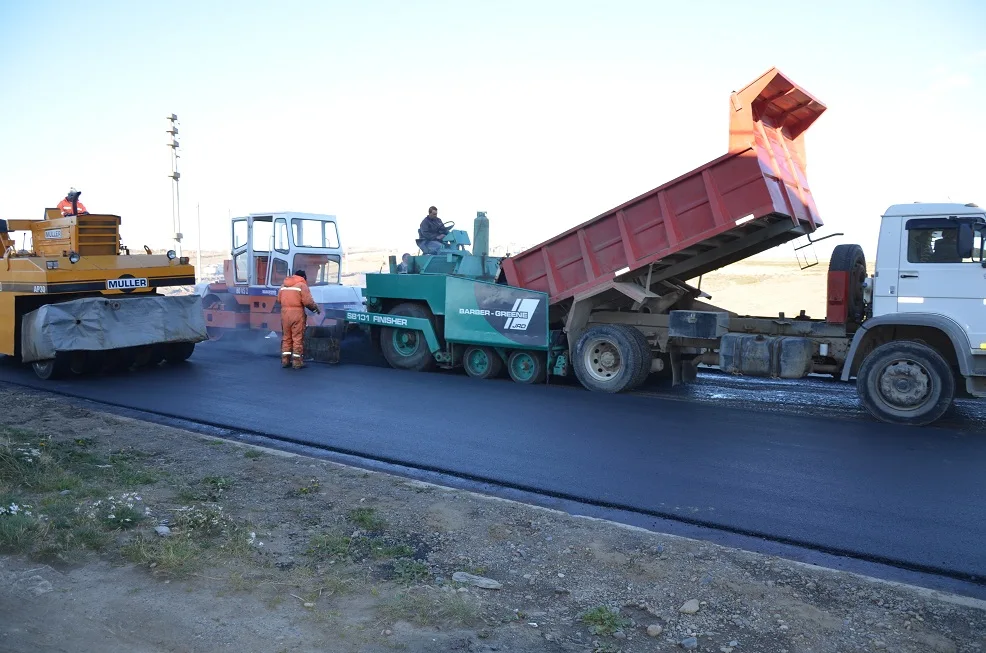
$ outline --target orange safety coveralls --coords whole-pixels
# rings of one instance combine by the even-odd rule
[[[62,216],[72,216],[72,202],[64,198],[57,206],[57,209],[61,212]],[[80,215],[87,213],[87,210],[81,201],[76,201],[78,213]]]
[[[278,292],[278,301],[281,307],[282,347],[282,365],[286,366],[291,362],[295,368],[303,367],[303,340],[307,317],[304,311],[306,307],[315,312],[320,312],[319,306],[314,301],[306,282],[301,276],[291,275],[286,278]]]

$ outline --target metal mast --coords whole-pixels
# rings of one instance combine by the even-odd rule
[[[167,117],[171,124],[171,129],[167,130],[171,137],[171,143],[167,144],[172,151],[171,155],[172,173],[169,177],[173,180],[172,189],[174,239],[177,244],[178,255],[181,256],[182,252],[181,247],[182,235],[180,225],[180,201],[179,184],[180,174],[178,170],[178,160],[180,157],[178,153],[179,144],[178,139],[178,116],[173,113]]]

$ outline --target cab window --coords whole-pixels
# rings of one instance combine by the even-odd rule
[[[340,262],[338,256],[301,254],[295,254],[294,259],[294,269],[305,269],[309,286],[335,285],[340,283]]]
[[[286,260],[279,258],[274,258],[272,266],[271,277],[271,281],[270,285],[279,286],[282,284],[288,275],[288,266]]]
[[[244,251],[235,255],[233,260],[234,266],[235,281],[238,283],[245,283],[249,280],[247,279],[248,267],[248,252]]]
[[[958,246],[958,229],[954,227],[932,227],[908,228],[908,241],[907,262],[912,263],[981,263],[985,232],[980,228],[975,231],[972,256],[964,258],[959,255]]]
[[[338,234],[335,223],[309,219],[294,219],[292,222],[294,243],[297,247],[308,248],[339,248]]]
[[[233,222],[233,248],[236,249],[245,246],[247,243],[248,229],[247,220],[238,220]]]
[[[288,235],[287,222],[282,218],[280,218],[275,221],[274,230],[274,249],[279,252],[284,253],[288,253],[290,245]]]

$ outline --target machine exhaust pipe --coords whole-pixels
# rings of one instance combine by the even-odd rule
[[[478,256],[485,257],[489,256],[489,221],[485,211],[478,212],[474,222],[474,236],[473,255]]]

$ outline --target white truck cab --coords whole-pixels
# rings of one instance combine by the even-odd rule
[[[893,205],[882,215],[874,277],[868,279],[866,292],[870,314],[854,335],[842,374],[843,381],[855,375],[861,399],[869,410],[890,422],[928,424],[945,413],[954,399],[956,382],[963,383],[968,394],[986,398],[986,262],[983,249],[986,238],[986,210],[974,204],[916,203]]]

